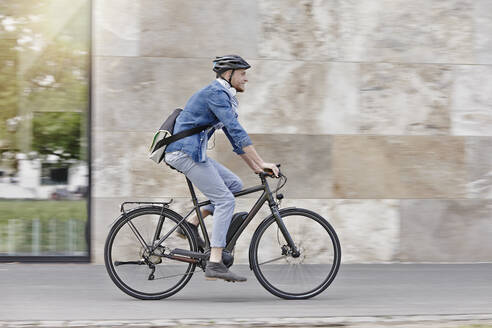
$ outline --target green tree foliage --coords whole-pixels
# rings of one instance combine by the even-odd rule
[[[16,133],[26,133],[19,126],[28,127],[32,134],[31,150],[37,151],[41,154],[59,154],[63,160],[80,158],[81,133],[85,132],[85,117],[89,103],[88,93],[90,22],[89,0],[28,0],[0,1],[0,152],[7,145],[10,150],[18,150]]]
[[[15,50],[13,50],[16,43],[15,39],[2,38],[4,39],[0,39],[0,149],[4,147],[12,147],[12,137],[10,136],[8,131],[7,120],[17,116],[18,106],[19,100],[18,91],[16,63],[17,55]]]
[[[71,112],[40,112],[34,114],[33,121],[33,132],[32,149],[43,155],[57,155],[64,161],[75,159],[80,160],[80,140],[81,118],[79,113]]]

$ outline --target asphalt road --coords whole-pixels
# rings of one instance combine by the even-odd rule
[[[207,281],[201,272],[194,275],[189,284],[177,294],[167,299],[156,301],[143,301],[131,298],[114,286],[103,266],[87,264],[0,264],[0,320],[147,320],[197,318],[207,319],[244,318],[272,318],[301,317],[305,318],[367,316],[492,314],[492,264],[414,264],[342,265],[335,281],[324,293],[312,299],[300,301],[289,301],[277,298],[264,290],[247,266],[234,266],[236,271],[249,277],[247,282],[234,284],[221,281]]]

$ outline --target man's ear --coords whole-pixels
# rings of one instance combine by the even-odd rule
[[[230,73],[231,75],[232,70],[229,70],[225,71],[225,72],[221,74],[222,78],[225,78],[223,79],[228,80],[230,77]]]

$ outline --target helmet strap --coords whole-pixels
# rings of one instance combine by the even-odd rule
[[[232,69],[232,71],[229,78],[229,82],[228,80],[230,86],[233,87],[231,82],[233,74],[234,74],[235,70],[236,69]]]
[[[219,75],[220,78],[228,83],[229,83],[228,80],[227,80],[221,75]]]
[[[222,76],[222,74],[219,75],[220,78],[227,82],[228,82],[228,83],[231,88],[233,87],[231,81],[232,83],[232,76],[235,70],[236,69],[232,69],[231,75],[230,76],[228,80]]]

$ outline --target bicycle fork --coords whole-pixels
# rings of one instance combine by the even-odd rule
[[[299,257],[300,254],[290,234],[287,229],[279,212],[278,206],[276,202],[274,201],[272,193],[267,183],[266,184],[264,178],[262,178],[265,187],[265,191],[267,194],[267,198],[270,208],[278,226],[287,243],[291,250],[291,255],[295,258]],[[282,253],[287,252],[282,246]],[[288,255],[287,254],[282,255]]]
[[[276,204],[272,207],[271,205],[272,212],[275,218],[277,224],[282,234],[287,242],[287,245],[290,247],[291,251],[291,255],[295,258],[299,257],[300,255],[299,251],[296,246],[281,217],[278,208]],[[282,249],[283,253],[287,250]],[[288,254],[284,254],[282,255],[286,255]]]

